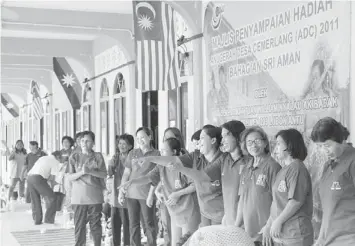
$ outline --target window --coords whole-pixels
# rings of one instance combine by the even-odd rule
[[[60,136],[60,114],[59,112],[55,112],[55,150],[59,150],[61,149]]]
[[[101,126],[101,149],[102,153],[107,154],[105,155],[109,154],[109,92],[107,82],[108,81],[104,78],[101,85],[100,96],[100,106]]]
[[[90,103],[91,95],[91,86],[90,88],[89,84],[86,84],[84,91],[83,98],[82,110],[83,114],[83,131],[86,131],[91,129],[91,107]]]
[[[114,131],[115,135],[121,135],[125,133],[126,129],[126,96],[125,98],[126,92],[125,79],[122,73],[120,72],[119,72],[116,77],[114,83]]]
[[[62,132],[63,136],[69,135],[68,134],[68,123],[67,116],[67,112],[62,112]]]
[[[76,119],[75,124],[76,122],[76,126],[75,130],[76,130],[75,134],[81,131],[81,111],[79,110],[75,110],[75,115]]]

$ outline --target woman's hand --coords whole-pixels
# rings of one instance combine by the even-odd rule
[[[170,169],[176,171],[181,171],[183,168],[184,167],[182,163],[180,162],[171,162],[166,166]]]
[[[148,197],[146,201],[146,205],[150,208],[152,207],[154,200],[154,196],[152,195],[148,195]]]
[[[176,192],[172,192],[169,196],[168,199],[165,203],[170,206],[176,205],[177,201],[180,199],[180,195]]]
[[[265,225],[261,230],[259,234],[262,234],[262,245],[265,246],[272,246],[273,244],[273,243],[270,233],[270,227],[267,225]]]
[[[127,190],[131,184],[131,181],[128,181],[122,184],[118,187],[116,188],[121,191],[125,194]]]
[[[123,206],[125,199],[125,195],[122,190],[119,190],[118,201],[118,203],[122,206]]]
[[[270,232],[271,236],[275,238],[279,238],[281,233],[282,225],[281,221],[278,219],[277,219],[273,221],[271,225]]]
[[[156,189],[155,192],[155,194],[157,198],[159,204],[162,203],[166,202],[165,201],[165,198],[163,192],[162,194],[161,189]]]

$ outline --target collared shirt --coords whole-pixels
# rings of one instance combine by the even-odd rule
[[[103,192],[106,187],[105,182],[103,178],[96,177],[89,174],[86,174],[73,181],[72,180],[71,201],[72,204],[79,204],[83,205],[86,204],[88,205],[99,204],[104,203]],[[91,170],[102,172],[107,172],[105,163],[102,154],[99,152],[91,152],[87,154],[76,152],[71,155],[69,159],[70,173],[76,173],[82,170],[83,166],[87,167]]]
[[[261,160],[258,166],[254,167],[254,158],[250,158],[248,163],[244,169],[242,175],[239,193],[241,196],[240,203],[243,203],[243,220],[246,232],[252,237],[254,241],[262,241],[262,235],[259,233],[266,223],[269,218],[272,201],[272,187],[278,172],[280,171],[281,167],[269,154]]]
[[[48,156],[44,156],[38,159],[32,168],[28,173],[28,175],[41,175],[44,179],[48,179],[50,176],[51,175],[55,175],[57,172],[60,165],[59,161],[52,155]]]
[[[152,149],[149,151],[143,154],[142,150],[140,149],[135,149],[131,150],[127,157],[125,161],[125,167],[131,169],[131,173],[129,179],[130,180],[137,178],[139,178],[146,175],[152,170],[153,170],[156,165],[156,164],[148,162],[150,163],[145,162],[142,166],[138,165],[136,165],[132,166],[132,161],[133,159],[137,159],[142,157],[153,156],[160,156],[160,152],[158,150]],[[133,184],[128,187],[126,195],[127,198],[136,199],[141,199],[146,200],[148,196],[150,187],[150,184],[140,185]]]
[[[237,160],[235,162],[229,153],[224,153],[219,161],[221,167],[222,177],[222,188],[224,204],[224,211],[225,215],[226,225],[234,225],[237,213],[239,198],[238,192],[239,188],[241,173],[245,165],[245,161],[244,157],[241,157]]]
[[[224,214],[224,210],[221,180],[221,167],[219,158],[222,156],[222,152],[218,151],[215,156],[213,162],[208,162],[205,157],[197,152],[193,152],[179,157],[180,161],[182,162],[185,167],[192,168],[205,173],[210,177],[210,181],[202,182],[194,180],[197,193],[201,214],[208,219],[212,220],[216,222],[221,222]]]
[[[331,167],[330,162],[326,163],[326,169],[320,181],[319,189],[321,204],[323,212],[322,222],[322,226],[325,230],[325,240],[323,245],[355,245],[355,149],[349,146],[347,146],[343,153]]]
[[[27,167],[27,171],[31,170],[35,163],[40,157],[48,155],[46,153],[41,150],[39,150],[35,153],[29,152],[31,153],[27,154],[25,161],[25,164],[23,164]]]
[[[192,184],[192,181],[187,177],[179,172],[172,170],[170,170],[166,167],[157,165],[152,171],[148,173],[148,176],[154,186],[158,185],[160,181],[162,185],[162,190],[166,201],[170,194],[177,191],[184,189]],[[195,192],[181,196],[176,204],[172,206],[166,205],[170,213],[174,215],[175,221],[180,228],[188,224],[189,220],[193,217],[194,214],[198,212],[198,204],[196,194]]]
[[[113,179],[111,183],[110,182],[111,188],[111,192],[109,200],[110,200],[110,204],[115,207],[126,207],[124,206],[126,205],[122,206],[118,203],[118,192],[117,187],[121,185],[121,182],[125,167],[124,165],[126,158],[126,157],[117,152],[113,157],[109,166],[108,175],[113,175]]]
[[[313,228],[311,220],[312,220],[313,207],[312,184],[310,175],[303,162],[299,160],[296,160],[287,166],[284,166],[278,173],[272,188],[273,200],[270,214],[272,219],[274,220],[282,213],[290,199],[294,199],[302,204],[298,211],[293,215],[283,224],[280,238],[284,244],[298,243],[301,246],[308,246],[313,244]]]

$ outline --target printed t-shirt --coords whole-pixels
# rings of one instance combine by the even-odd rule
[[[256,167],[253,166],[254,158],[250,158],[241,175],[241,182],[239,192],[241,197],[239,202],[243,204],[243,221],[246,232],[252,237],[254,241],[262,242],[262,235],[259,233],[266,224],[270,216],[270,210],[272,202],[272,188],[276,177],[281,168],[281,166],[269,155],[264,157]]]
[[[89,174],[85,174],[76,180],[72,181],[71,199],[71,203],[75,205],[87,205],[100,204],[104,202],[103,192],[106,187],[104,179],[102,178],[95,177]],[[90,152],[89,154],[85,154],[76,152],[71,155],[69,159],[70,173],[76,173],[82,170],[83,166],[87,166],[90,170],[103,172],[107,173],[107,171],[103,157],[100,152]]]
[[[282,243],[287,245],[296,243],[301,246],[308,246],[313,244],[313,228],[312,224],[313,202],[311,177],[303,162],[296,160],[294,162],[282,168],[278,173],[272,188],[273,200],[270,214],[272,219],[275,220],[285,208],[289,200],[293,199],[303,204],[298,211],[285,222],[282,227],[280,239]]]
[[[222,155],[222,152],[218,151],[215,156],[212,162],[208,162],[203,155],[198,154],[197,152],[193,152],[179,157],[180,161],[182,162],[185,167],[195,169],[201,172],[205,172],[210,178],[210,181],[201,182],[196,180],[194,180],[197,195],[201,213],[201,215],[207,218],[216,222],[221,222],[224,214],[224,209],[221,180],[221,168],[220,164],[219,159]]]
[[[332,245],[355,245],[355,150],[353,147],[347,146],[342,155],[335,161],[330,161],[325,164],[325,171],[320,181],[319,190],[322,209],[323,210],[322,225],[325,230],[325,237],[324,244],[325,246]]]
[[[132,160],[137,159],[142,157],[153,156],[160,156],[160,152],[157,150],[153,149],[149,151],[144,154],[143,153],[141,149],[135,149],[131,150],[127,157],[125,161],[125,167],[131,169],[131,173],[129,179],[130,180],[137,178],[139,178],[146,175],[152,170],[153,170],[156,165],[156,164],[149,162],[144,162],[143,165],[132,165]],[[150,187],[150,184],[139,185],[133,184],[128,187],[126,195],[127,198],[135,199],[139,199],[146,200],[148,196]]]
[[[224,204],[224,209],[225,219],[226,225],[234,225],[237,213],[239,197],[238,192],[239,188],[241,171],[245,165],[244,157],[241,157],[237,160],[235,162],[229,153],[223,153],[219,161],[221,169],[222,174],[222,188]]]
[[[184,189],[193,183],[184,175],[179,172],[172,170],[166,167],[157,165],[153,170],[148,173],[148,176],[153,186],[157,186],[160,181],[162,185],[162,189],[164,196],[165,200],[167,200],[170,194],[177,191]],[[193,217],[194,214],[198,212],[198,206],[196,194],[195,192],[183,195],[179,199],[176,204],[172,206],[166,205],[169,211],[175,218],[177,225],[181,227],[188,224],[189,220]]]

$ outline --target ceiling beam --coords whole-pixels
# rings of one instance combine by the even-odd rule
[[[97,30],[109,30],[119,32],[128,32],[132,36],[133,20],[132,14],[91,12],[83,11],[73,11],[53,9],[42,9],[18,7],[4,7],[8,10],[15,13],[14,16],[3,16],[2,21],[4,26],[24,25],[31,26],[31,24],[35,26],[50,27],[53,29],[57,28]]]
[[[29,54],[33,56],[46,56],[50,57],[71,56],[90,56],[92,52],[92,41],[64,40],[38,39],[14,38],[10,37],[1,37],[1,47],[2,53],[11,54],[24,55]]]
[[[14,84],[22,83],[21,78],[26,78],[30,80],[26,84],[29,85],[31,80],[34,80],[40,84],[44,85],[47,89],[49,91],[51,91],[52,83],[51,73],[48,71],[23,70],[7,69],[1,69],[1,78],[2,82],[6,81],[10,81]]]

